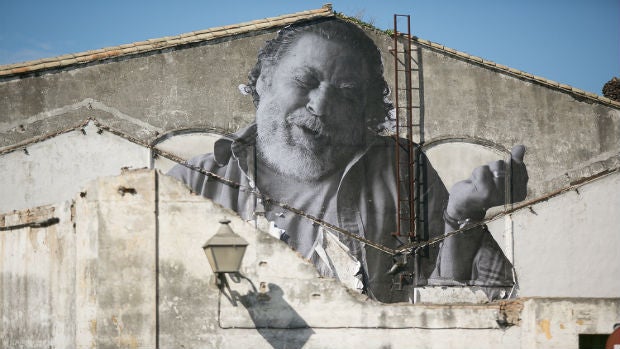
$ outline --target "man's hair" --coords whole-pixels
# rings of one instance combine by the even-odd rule
[[[247,77],[249,81],[247,87],[252,96],[256,107],[260,103],[260,97],[256,90],[256,84],[261,73],[276,65],[298,39],[305,34],[314,34],[326,39],[338,42],[357,51],[366,60],[369,71],[369,79],[366,87],[368,92],[366,112],[367,126],[373,130],[380,131],[386,121],[390,119],[390,111],[394,108],[388,97],[390,91],[388,85],[383,76],[383,65],[380,50],[362,29],[352,23],[340,20],[330,20],[317,23],[296,23],[279,30],[275,39],[270,40],[259,50],[256,64]]]

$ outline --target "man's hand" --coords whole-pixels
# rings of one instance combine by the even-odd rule
[[[452,221],[462,221],[469,219],[474,221],[483,219],[488,208],[506,203],[507,198],[506,183],[506,175],[510,172],[512,185],[508,193],[511,197],[511,202],[521,201],[526,198],[528,176],[523,160],[525,149],[524,145],[516,145],[511,152],[511,160],[509,165],[502,160],[492,162],[474,169],[470,178],[455,184],[450,191],[450,196],[446,211],[450,221],[446,220],[446,232],[452,231],[460,227]],[[473,262],[486,230],[478,228],[463,234],[451,236],[444,240],[438,260],[437,274],[440,278],[464,281],[471,280]]]
[[[474,169],[470,178],[455,184],[450,191],[450,197],[446,211],[449,217],[459,220],[471,219],[476,220],[482,220],[488,208],[504,204],[507,200],[507,193],[510,197],[510,202],[517,202],[526,199],[528,175],[523,159],[526,148],[522,145],[515,145],[511,152],[511,160],[509,164],[502,160],[492,162]],[[511,176],[511,184],[510,191],[506,191],[507,182],[505,177],[509,172]]]

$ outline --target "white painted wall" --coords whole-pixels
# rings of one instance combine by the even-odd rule
[[[59,202],[73,198],[87,182],[101,176],[119,175],[122,167],[139,168],[148,167],[150,163],[148,149],[108,132],[97,133],[98,128],[91,123],[84,128],[85,134],[78,130],[68,132],[38,143],[33,143],[26,146],[28,154],[21,150],[11,152],[0,156],[0,211],[6,212]]]
[[[620,204],[620,171],[611,174],[571,191],[531,206],[532,211],[526,208],[513,214],[514,228],[514,261],[520,287],[519,295],[525,297],[529,296],[550,297],[620,297],[620,215],[618,211]]]

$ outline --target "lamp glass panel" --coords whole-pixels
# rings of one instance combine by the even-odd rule
[[[215,272],[238,272],[241,264],[242,259],[246,249],[246,246],[212,246],[207,249],[211,251],[206,254]]]
[[[215,273],[218,272],[218,266],[215,259],[213,254],[213,250],[211,246],[204,248],[204,251],[210,265],[212,269]]]

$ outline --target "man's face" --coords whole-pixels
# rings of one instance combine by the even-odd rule
[[[285,175],[304,180],[315,180],[345,165],[350,158],[364,145],[366,96],[368,75],[366,63],[359,53],[340,43],[327,40],[315,34],[303,34],[300,38],[294,43],[275,66],[263,71],[257,83],[257,92],[261,95],[256,117],[258,132],[258,149],[263,159],[274,169]]]

